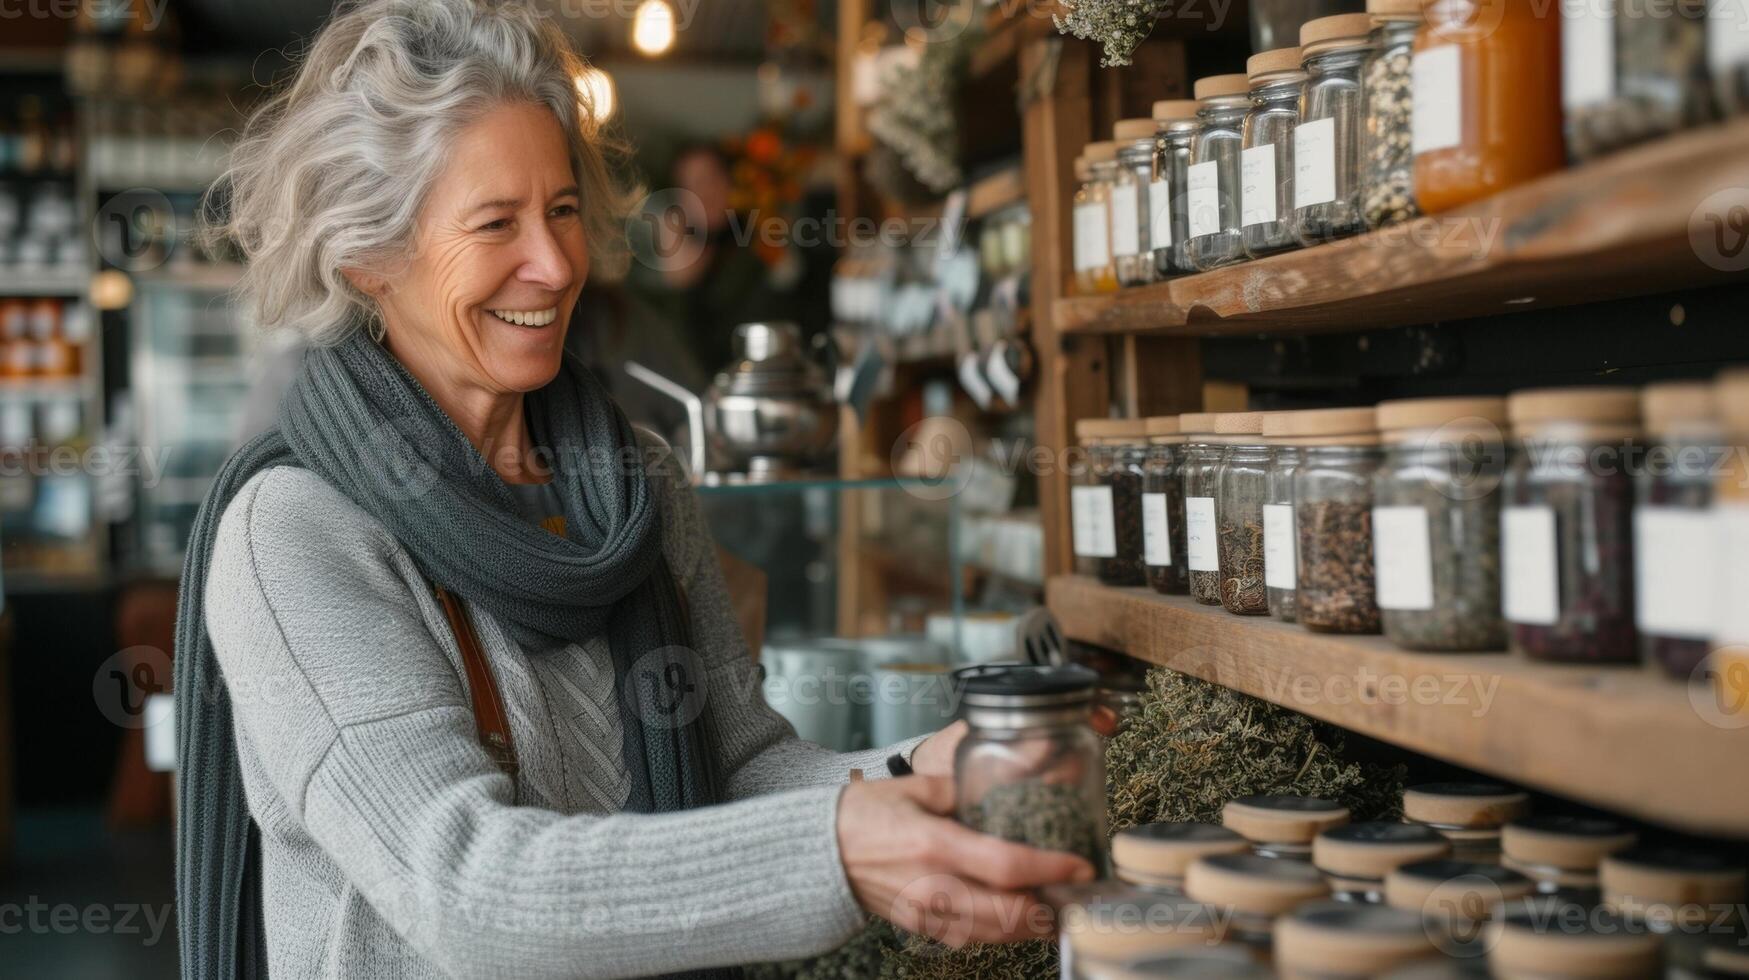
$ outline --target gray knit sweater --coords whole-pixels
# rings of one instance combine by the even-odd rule
[[[271,974],[278,980],[297,978],[618,977],[795,957],[825,951],[847,940],[864,919],[848,887],[836,844],[836,803],[852,767],[879,777],[887,755],[916,744],[842,755],[801,740],[766,704],[693,496],[678,479],[665,481],[663,547],[688,599],[695,642],[707,666],[708,733],[729,802],[702,810],[656,815],[618,813],[628,793],[609,657],[603,640],[535,654],[519,648],[483,608],[468,606],[505,700],[522,767],[516,791],[479,746],[459,655],[443,613],[410,556],[375,520],[308,470],[282,465],[247,482],[222,517],[207,586],[207,626],[230,690],[248,804],[261,829],[264,908]]]

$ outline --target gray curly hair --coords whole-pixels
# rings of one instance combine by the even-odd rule
[[[378,307],[341,273],[346,268],[382,270],[406,258],[419,212],[458,131],[491,109],[523,101],[549,107],[564,131],[570,150],[593,267],[611,276],[624,268],[624,217],[628,197],[607,161],[624,150],[601,132],[601,122],[577,80],[587,68],[559,27],[525,3],[484,0],[353,0],[340,6],[303,54],[290,82],[252,114],[205,206],[207,241],[233,241],[247,261],[238,296],[259,328],[293,330],[314,344],[335,343],[360,326],[380,328]]]

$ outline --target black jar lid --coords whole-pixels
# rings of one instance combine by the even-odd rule
[[[1008,706],[1020,699],[1025,702],[1063,703],[1081,698],[1090,699],[1100,675],[1081,665],[980,664],[958,669],[954,673],[954,680],[970,705],[989,704]]]

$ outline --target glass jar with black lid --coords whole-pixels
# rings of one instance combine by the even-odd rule
[[[1156,145],[1156,125],[1152,118],[1120,120],[1114,126],[1114,141],[1117,146],[1117,165],[1109,198],[1111,212],[1113,260],[1116,277],[1120,286],[1142,285],[1156,280],[1151,244],[1151,212],[1150,189]]]
[[[1364,218],[1371,229],[1415,218],[1420,212],[1414,193],[1413,118],[1414,108],[1412,67],[1414,39],[1423,21],[1420,0],[1368,0],[1367,9],[1374,25],[1370,39],[1372,49],[1363,72],[1362,94],[1364,118],[1361,135],[1361,178]]]
[[[1371,17],[1365,13],[1353,13],[1315,19],[1303,25],[1300,34],[1306,79],[1295,136],[1294,161],[1295,228],[1303,242],[1316,243],[1365,231],[1360,164],[1360,135],[1364,125],[1361,78],[1371,47]]]
[[[1713,511],[1715,475],[1729,450],[1716,410],[1713,384],[1694,382],[1650,385],[1642,391],[1641,405],[1649,445],[1637,480],[1634,519],[1634,541],[1636,621],[1642,657],[1659,665],[1669,676],[1686,680],[1694,676],[1711,649],[1710,639],[1719,619],[1716,602],[1722,557]]]
[[[1306,76],[1301,68],[1301,51],[1296,47],[1268,51],[1252,56],[1247,63],[1252,106],[1244,121],[1241,166],[1241,214],[1242,236],[1247,256],[1257,258],[1300,246],[1294,230],[1293,163],[1293,133],[1299,117],[1301,90]]]
[[[953,675],[969,730],[955,751],[956,814],[961,823],[980,832],[1043,849],[1065,851],[1086,858],[1100,874],[1106,869],[1107,840],[1103,741],[1089,724],[1097,673],[1082,666],[990,665],[962,668]]]
[[[1373,480],[1383,458],[1376,429],[1376,415],[1372,408],[1343,408],[1292,412],[1287,419],[1288,431],[1300,441],[1302,458],[1294,473],[1294,522],[1297,529],[1296,617],[1299,623],[1315,631],[1363,634],[1379,632],[1380,616],[1376,600],[1373,529]]]
[[[1149,585],[1160,594],[1184,595],[1189,592],[1185,542],[1185,518],[1182,473],[1182,453],[1184,440],[1177,415],[1145,419],[1145,427],[1149,445],[1143,468],[1142,507],[1143,537],[1143,558]]]
[[[1195,270],[1204,271],[1239,262],[1245,257],[1241,231],[1241,178],[1240,163],[1243,141],[1243,124],[1250,107],[1249,80],[1243,73],[1202,78],[1195,82],[1195,93],[1200,105],[1198,116],[1200,123],[1193,145],[1187,180],[1188,255]]]
[[[1201,125],[1198,115],[1200,104],[1194,100],[1164,100],[1153,103],[1152,114],[1159,131],[1150,188],[1151,208],[1150,232],[1157,277],[1163,279],[1197,271],[1189,258],[1188,175],[1195,136]]]
[[[1185,440],[1181,470],[1184,489],[1186,562],[1190,594],[1199,604],[1221,605],[1221,582],[1217,512],[1218,476],[1225,439],[1214,434],[1216,413],[1188,413],[1180,416],[1180,427]]]
[[[1234,615],[1265,615],[1268,611],[1265,583],[1264,512],[1271,452],[1261,436],[1264,412],[1220,413],[1215,420],[1216,433],[1226,441],[1216,479],[1220,589],[1222,606]]]

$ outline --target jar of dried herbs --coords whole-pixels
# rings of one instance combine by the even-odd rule
[[[1394,869],[1405,864],[1448,857],[1451,851],[1450,842],[1436,830],[1413,823],[1391,822],[1366,822],[1348,824],[1324,830],[1313,842],[1313,864],[1325,875],[1335,900],[1358,903],[1383,903],[1385,878]]]
[[[1566,890],[1598,889],[1599,885],[1598,868],[1604,857],[1629,848],[1637,844],[1638,834],[1612,819],[1555,815],[1522,817],[1507,823],[1502,834],[1503,866],[1521,873],[1535,881],[1539,892],[1550,893]]]
[[[1369,227],[1378,228],[1420,215],[1414,192],[1413,121],[1414,108],[1412,67],[1414,38],[1421,25],[1420,0],[1369,0],[1367,8],[1374,24],[1370,40],[1372,47],[1363,75],[1363,129],[1361,135],[1361,174],[1364,217]]]
[[[1387,875],[1385,883],[1385,903],[1391,907],[1419,915],[1441,948],[1457,955],[1482,956],[1487,951],[1479,945],[1483,929],[1497,904],[1522,899],[1535,893],[1534,882],[1520,873],[1491,864],[1452,859],[1435,859],[1401,865]]]
[[[963,668],[954,673],[962,713],[970,728],[955,751],[956,814],[961,823],[975,830],[1042,849],[1064,851],[1084,857],[1102,874],[1106,866],[1104,745],[1089,721],[1097,673],[1079,665],[1048,666],[987,664]]]
[[[1422,962],[1437,952],[1419,914],[1380,905],[1360,906],[1346,903],[1320,901],[1304,905],[1275,923],[1274,960],[1279,976],[1293,980],[1354,980],[1381,976],[1398,966]]]
[[[1222,811],[1222,825],[1252,842],[1254,853],[1265,858],[1311,859],[1313,839],[1322,831],[1350,822],[1350,810],[1334,801],[1320,798],[1288,795],[1265,794],[1237,798],[1226,803]]]
[[[1189,585],[1185,546],[1185,514],[1182,474],[1182,453],[1184,440],[1177,416],[1149,418],[1145,423],[1149,443],[1148,454],[1143,466],[1142,509],[1143,539],[1143,558],[1149,585],[1158,593],[1177,595],[1189,594]]]
[[[1396,400],[1379,404],[1376,414],[1387,454],[1375,478],[1373,523],[1378,603],[1385,635],[1404,649],[1436,651],[1481,651],[1501,649],[1507,641],[1501,610],[1499,527],[1500,487],[1506,466],[1508,421],[1505,401],[1495,397]]]
[[[1707,62],[1707,0],[1675,0],[1654,10],[1641,3],[1600,2],[1562,4],[1563,94],[1567,147],[1573,160],[1586,160],[1624,146],[1705,123],[1714,117],[1714,102]]]
[[[1299,122],[1294,134],[1294,176],[1295,226],[1302,241],[1311,244],[1365,231],[1360,173],[1360,133],[1365,123],[1362,111],[1361,76],[1371,49],[1371,18],[1362,12],[1314,19],[1302,26],[1300,37],[1307,79],[1304,85]]]
[[[1100,420],[1087,419],[1077,422],[1076,434],[1080,452],[1072,459],[1069,467],[1073,549],[1076,574],[1098,576],[1103,560],[1117,556],[1114,503],[1109,489],[1102,482],[1100,473],[1110,465],[1102,460],[1108,449],[1098,435]]]
[[[1117,165],[1109,198],[1111,212],[1114,273],[1121,286],[1135,286],[1155,281],[1156,275],[1152,257],[1150,224],[1151,214],[1150,188],[1155,147],[1156,125],[1151,118],[1121,120],[1114,125],[1114,141],[1117,146]]]
[[[1109,198],[1112,180],[1116,172],[1115,144],[1106,141],[1087,144],[1083,151],[1084,168],[1078,164],[1077,176],[1082,182],[1073,202],[1073,256],[1076,290],[1083,295],[1116,291],[1118,286],[1113,263]]]
[[[1660,665],[1672,678],[1692,678],[1708,654],[1718,614],[1715,601],[1722,557],[1712,508],[1714,476],[1728,452],[1715,406],[1713,385],[1705,383],[1673,383],[1648,386],[1642,393],[1642,411],[1649,442],[1637,481],[1634,532],[1636,622],[1642,656]]]
[[[1251,57],[1247,63],[1252,107],[1244,120],[1241,165],[1241,225],[1245,254],[1254,259],[1299,246],[1294,227],[1293,166],[1293,132],[1298,121],[1301,89],[1306,77],[1301,68],[1300,50],[1295,47],[1264,52]]]
[[[1146,584],[1146,574],[1143,556],[1144,539],[1142,511],[1143,466],[1148,448],[1143,420],[1093,420],[1091,429],[1102,442],[1101,452],[1094,457],[1095,475],[1110,501],[1113,554],[1102,556],[1096,575],[1102,583],[1115,586],[1134,586]]]
[[[1229,915],[1228,938],[1267,956],[1273,947],[1274,922],[1306,903],[1329,897],[1329,889],[1322,875],[1308,861],[1263,857],[1253,854],[1223,854],[1198,858],[1186,870],[1185,891],[1192,900],[1220,909]]]
[[[1061,976],[1073,980],[1116,980],[1135,976],[1129,966],[1139,960],[1214,947],[1222,942],[1228,929],[1217,909],[1179,896],[1167,895],[1115,881],[1106,880],[1078,886],[1056,886],[1045,890],[1041,897],[1057,911]]]
[[[1380,614],[1376,599],[1372,521],[1374,476],[1383,460],[1372,408],[1320,410],[1294,413],[1288,418],[1294,432],[1302,435],[1302,461],[1294,472],[1294,516],[1297,532],[1296,614],[1299,623],[1317,632],[1372,633],[1380,631]]]
[[[1218,471],[1225,446],[1222,438],[1213,434],[1215,415],[1211,413],[1190,413],[1179,416],[1186,442],[1181,470],[1184,489],[1185,509],[1186,556],[1190,593],[1197,602],[1208,605],[1221,605],[1221,578],[1217,509]]]
[[[1164,100],[1154,103],[1152,113],[1160,132],[1157,142],[1150,189],[1151,211],[1150,233],[1157,276],[1162,279],[1197,271],[1188,254],[1189,233],[1187,196],[1190,164],[1195,136],[1201,125],[1198,115],[1200,104],[1194,100]]]
[[[1265,418],[1264,435],[1271,447],[1271,456],[1266,483],[1266,498],[1263,510],[1264,526],[1266,597],[1270,615],[1284,622],[1296,622],[1297,531],[1294,511],[1293,476],[1302,459],[1302,450],[1293,439],[1279,436],[1286,413],[1272,413]]]
[[[1507,822],[1529,814],[1530,802],[1527,793],[1502,784],[1487,782],[1446,782],[1423,784],[1408,788],[1403,797],[1404,820],[1431,828],[1445,836],[1452,844],[1454,859],[1486,864],[1499,864],[1501,830]]]
[[[1112,859],[1116,877],[1138,887],[1165,894],[1182,894],[1184,876],[1190,863],[1199,858],[1217,854],[1251,853],[1251,844],[1234,831],[1214,824],[1192,823],[1155,823],[1132,827],[1117,833],[1112,840]]]
[[[1632,524],[1633,475],[1630,469],[1640,433],[1638,392],[1625,388],[1538,389],[1514,394],[1507,403],[1515,440],[1505,481],[1502,520],[1503,607],[1512,651],[1540,661],[1633,662],[1639,657],[1634,627]]]
[[[1216,477],[1220,590],[1222,604],[1229,613],[1240,615],[1265,615],[1269,611],[1265,592],[1263,507],[1267,496],[1267,479],[1272,450],[1261,439],[1263,413],[1220,413],[1216,419],[1217,435],[1227,440]]]
[[[1245,258],[1241,230],[1241,178],[1240,161],[1243,140],[1242,127],[1250,105],[1248,77],[1242,74],[1212,76],[1197,80],[1194,87],[1199,106],[1200,125],[1195,138],[1187,178],[1188,254],[1194,269],[1205,271],[1237,262]]]

